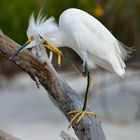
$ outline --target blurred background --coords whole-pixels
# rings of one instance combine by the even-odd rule
[[[36,16],[42,7],[43,13],[48,16],[54,16],[58,22],[60,14],[66,9],[74,7],[79,8],[89,13],[94,16],[99,20],[113,33],[115,37],[129,47],[134,49],[132,56],[126,63],[127,65],[126,75],[123,79],[115,75],[107,72],[100,68],[94,71],[94,86],[90,94],[89,105],[93,111],[97,114],[97,119],[100,121],[105,133],[107,140],[125,140],[123,139],[132,140],[132,139],[139,140],[140,138],[140,65],[140,0],[58,0],[24,0],[20,1],[14,0],[0,0],[0,29],[11,38],[20,44],[24,44],[27,39],[26,34],[26,30],[28,26],[28,19],[32,12],[34,12]],[[68,132],[68,123],[66,119],[53,104],[48,97],[46,92],[42,87],[38,89],[33,81],[22,71],[15,65],[7,60],[0,54],[0,129],[4,130],[22,139],[32,140],[45,139],[53,139],[51,140],[61,139],[60,135],[61,129],[74,136],[74,132],[71,128]],[[63,61],[62,67],[58,68],[55,61],[54,65],[60,74],[79,94],[84,95],[86,84],[86,78],[83,78],[78,75],[69,63]],[[68,49],[65,49],[66,53],[70,56],[73,61],[77,60],[77,63],[81,64],[79,58],[75,53]]]

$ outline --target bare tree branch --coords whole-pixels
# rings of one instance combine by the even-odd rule
[[[12,135],[5,132],[1,130],[0,131],[0,140],[22,140],[18,138],[14,136],[12,136]]]
[[[60,135],[64,140],[78,140],[74,138],[69,135],[63,131],[62,131]]]
[[[27,50],[17,56],[14,60],[14,63],[19,66],[22,70],[29,74],[34,81],[37,78],[40,83],[48,92],[49,96],[55,104],[66,117],[69,121],[71,120],[73,116],[69,116],[67,112],[78,109],[81,109],[83,105],[83,98],[79,95],[71,88],[69,86],[57,73],[54,69],[49,63],[45,64],[45,65],[32,56],[30,52]],[[73,123],[73,128],[75,132],[75,133],[80,140],[106,140],[102,129],[99,122],[94,118],[87,116],[83,118],[79,124]],[[14,42],[1,32],[0,35],[0,52],[7,58],[9,58],[19,45]]]

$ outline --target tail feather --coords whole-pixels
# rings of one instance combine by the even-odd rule
[[[130,48],[125,45],[119,41],[117,39],[113,38],[114,42],[113,40],[114,44],[115,51],[116,55],[115,53],[115,59],[114,57],[115,61],[112,65],[114,70],[118,75],[123,76],[125,75],[125,70],[126,66],[124,62],[126,60],[131,57],[132,56],[130,56],[133,51],[134,50]]]
[[[112,63],[112,66],[114,70],[116,73],[117,75],[118,73],[118,75],[123,77],[125,74],[125,68],[126,66],[123,60],[119,57],[115,56],[113,60],[114,60],[114,63]]]
[[[117,51],[118,52],[120,56],[123,61],[126,60],[131,57],[132,56],[130,56],[133,51],[134,50],[130,48],[125,45],[121,42],[117,40],[116,41],[117,44],[115,44],[119,47],[116,47]]]

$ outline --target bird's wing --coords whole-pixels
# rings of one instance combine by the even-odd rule
[[[110,43],[110,40],[108,36],[108,32],[106,31],[104,31],[103,25],[94,18],[91,16],[85,13],[84,14],[82,13],[71,17],[72,22],[70,26],[71,30],[71,32],[68,32],[68,26],[67,29],[67,34],[69,34],[71,39],[74,43],[72,46],[81,57],[84,60],[82,61],[88,60],[88,66],[93,67],[91,68],[95,67],[95,64],[97,64],[97,61],[90,56],[94,56],[102,59],[106,59],[108,54],[108,51],[112,52],[113,51],[112,47],[109,47],[114,43]],[[107,44],[109,45],[106,45]]]
[[[72,49],[76,50],[77,53],[81,56],[80,52],[82,51],[95,54],[96,55],[101,56],[103,55],[99,55],[110,47],[110,46],[104,46],[105,44],[109,44],[110,42],[110,35],[111,33],[96,19],[87,13],[83,11],[76,9],[69,9],[65,11],[64,11],[60,17],[59,24],[61,30],[63,30],[69,39],[71,43]],[[82,55],[82,59],[84,59],[83,57]]]
[[[108,70],[114,72],[114,70],[117,74],[122,75],[125,73],[124,68],[126,67],[124,62],[123,61],[127,58],[128,54],[126,50],[121,43],[120,44],[111,33],[101,24],[97,21],[93,19],[94,20],[88,19],[91,21],[87,22],[89,20],[85,20],[84,23],[85,26],[84,35],[79,34],[80,47],[81,45],[83,49],[83,50],[87,52],[88,54],[89,60],[93,59],[92,60],[95,64],[99,65],[104,68]],[[85,40],[84,43],[83,40],[84,40]],[[78,42],[78,37],[77,40]],[[82,42],[80,41],[81,40],[82,40]]]
[[[83,13],[79,15],[82,17],[78,17],[81,22],[81,26],[78,34],[80,39],[80,45],[84,44],[84,46],[82,48],[86,50],[90,53],[94,53],[93,54],[98,56],[99,57],[103,56],[102,58],[104,58],[103,53],[104,54],[105,54],[109,52],[113,53],[114,52],[123,60],[125,60],[126,59],[128,54],[123,44],[118,41],[106,27],[95,18],[84,12]],[[78,43],[78,38],[77,41]]]
[[[124,70],[125,66],[123,60],[127,58],[128,54],[128,53],[121,43],[118,42],[118,41],[106,27],[95,18],[83,11],[76,9],[70,9],[72,10],[68,10],[61,16],[60,20],[63,24],[60,23],[61,28],[63,28],[71,40],[71,42],[75,42],[72,44],[72,48],[80,55],[83,60],[87,60],[91,64],[91,68],[93,67],[92,64],[97,64],[107,69],[112,71],[114,70],[117,74],[121,75],[124,74]]]

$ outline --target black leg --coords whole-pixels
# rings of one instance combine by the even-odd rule
[[[77,121],[77,125],[85,115],[90,116],[94,116],[96,115],[92,112],[86,111],[87,100],[90,86],[92,82],[92,75],[89,71],[87,74],[88,75],[87,80],[87,85],[85,97],[84,101],[83,108],[82,110],[74,110],[69,112],[68,115],[74,114],[74,116],[70,122],[69,123],[69,127],[68,127],[69,129],[71,125],[72,126],[73,123],[76,119]]]
[[[82,72],[83,77],[84,76],[88,76],[89,71],[88,68],[86,61],[84,67],[84,72]]]
[[[86,110],[87,100],[90,86],[91,82],[91,77],[92,79],[91,75],[92,76],[90,72],[88,72],[87,81],[87,86],[84,100],[83,111]]]

